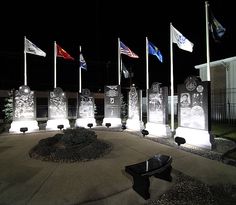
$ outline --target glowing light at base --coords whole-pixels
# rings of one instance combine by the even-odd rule
[[[165,124],[160,124],[156,123],[148,122],[145,126],[149,133],[150,134],[149,136],[150,138],[152,134],[154,138],[156,136],[161,137],[170,137],[171,135],[171,133],[169,125]]]
[[[106,123],[111,123],[111,124],[110,128],[114,128],[121,127],[122,123],[121,122],[121,118],[104,118],[103,121],[102,125],[105,126]]]
[[[21,133],[20,128],[25,127],[29,128],[27,129],[29,130],[25,133],[31,132],[35,132],[39,131],[38,122],[35,120],[26,120],[22,121],[13,121],[11,124],[11,128],[9,130],[10,133]]]
[[[95,127],[96,126],[96,122],[95,118],[80,118],[76,119],[75,127],[76,125],[76,127],[80,127],[89,128],[88,125],[90,122],[93,126],[91,127]]]
[[[69,120],[67,119],[51,119],[53,120],[49,120],[47,121],[46,130],[58,130],[58,127],[56,126],[60,125],[64,125],[64,129],[69,128],[70,128]]]
[[[126,124],[126,128],[129,129],[133,130],[138,131],[142,130],[144,127],[143,122],[138,120],[128,119],[127,118]]]
[[[189,128],[179,127],[176,129],[176,133],[174,137],[181,137],[185,139],[187,144],[192,144],[190,145],[198,146],[204,148],[211,149],[212,147],[213,140],[214,140],[212,135],[207,131],[203,130]]]

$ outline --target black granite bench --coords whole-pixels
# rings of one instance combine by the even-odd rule
[[[172,181],[171,172],[172,168],[171,164],[172,162],[172,158],[171,156],[163,155],[158,154],[147,160],[139,163],[127,166],[125,166],[125,171],[131,175],[133,176],[133,189],[145,199],[145,200],[150,198],[149,188],[150,184],[149,177],[154,176],[161,179],[169,181]]]

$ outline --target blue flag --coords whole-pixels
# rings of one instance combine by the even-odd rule
[[[212,12],[210,12],[210,19],[209,28],[212,34],[213,39],[217,42],[219,42],[222,37],[225,33],[226,29],[220,24],[214,16]]]
[[[85,69],[83,70],[87,70],[87,65],[83,57],[82,53],[80,53],[80,68]]]
[[[148,44],[148,50],[149,54],[154,55],[161,61],[159,62],[163,62],[163,58],[161,53],[159,49],[153,44],[149,41]]]

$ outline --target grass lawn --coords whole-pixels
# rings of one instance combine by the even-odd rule
[[[220,137],[232,140],[236,142],[236,126],[232,124],[224,124],[212,123],[212,133]]]
[[[212,133],[220,137],[231,140],[235,142],[236,142],[236,126],[232,124],[223,124],[213,123],[212,126]],[[225,153],[224,157],[225,157],[236,160],[236,149],[234,149],[230,151],[226,153]]]

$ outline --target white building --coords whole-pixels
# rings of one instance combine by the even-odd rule
[[[210,63],[211,91],[212,119],[219,120],[236,120],[236,57],[231,57],[229,58],[223,59],[211,62]],[[199,70],[199,75],[203,82],[207,80],[207,64],[196,65],[195,68]]]

